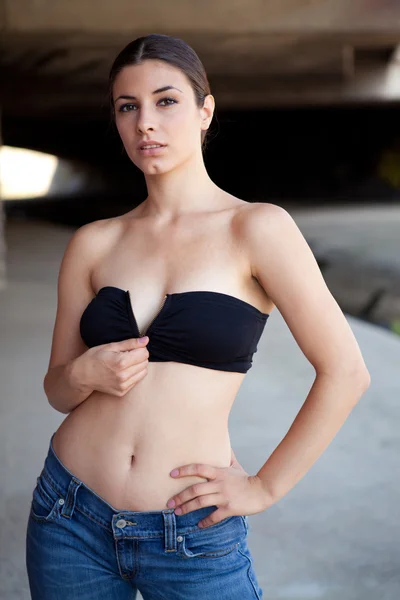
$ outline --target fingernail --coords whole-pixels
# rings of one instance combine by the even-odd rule
[[[179,472],[179,470],[177,469],[175,469],[171,471],[170,475],[173,476],[177,476]]]
[[[149,339],[148,336],[144,336],[144,337],[139,338],[139,340],[141,343],[145,342]]]

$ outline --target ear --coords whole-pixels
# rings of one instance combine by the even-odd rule
[[[201,130],[207,130],[211,123],[213,116],[215,108],[215,101],[214,97],[210,93],[205,97],[203,106],[201,109]]]

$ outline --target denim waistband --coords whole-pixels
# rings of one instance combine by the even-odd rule
[[[179,533],[188,533],[192,531],[203,531],[197,525],[199,521],[218,508],[216,505],[201,508],[182,515],[176,515],[173,508],[166,508],[162,510],[144,511],[118,510],[101,497],[68,469],[57,456],[53,446],[54,431],[51,437],[48,451],[41,474],[46,479],[48,483],[63,500],[61,514],[67,518],[72,516],[74,510],[78,510],[89,518],[110,531],[116,536],[128,528],[134,527],[134,537],[145,537],[158,536],[166,531],[166,528],[174,533],[179,529]],[[223,521],[234,518],[235,517],[229,517]],[[128,531],[124,531],[125,536]]]

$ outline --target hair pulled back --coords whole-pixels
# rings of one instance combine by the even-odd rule
[[[113,98],[113,85],[118,74],[124,67],[141,64],[146,60],[161,60],[180,69],[187,78],[193,90],[196,104],[199,108],[203,107],[205,97],[210,93],[210,87],[204,67],[194,49],[181,39],[164,34],[153,33],[135,39],[122,49],[115,59],[109,73],[109,98],[112,115],[115,118],[115,112]],[[206,148],[208,130],[202,130],[201,135],[202,151]]]

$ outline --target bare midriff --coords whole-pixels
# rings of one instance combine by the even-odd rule
[[[172,469],[192,463],[208,464],[217,467],[229,467],[231,460],[231,447],[228,425],[230,411],[245,374],[240,372],[224,371],[175,362],[149,362],[147,374],[123,397],[95,391],[66,417],[53,438],[54,451],[70,471],[117,510],[163,510],[171,497],[195,483],[208,481],[204,476],[192,475],[175,479],[169,474]],[[144,333],[159,309],[165,294],[190,290],[215,290],[236,296],[269,313],[273,305],[256,279],[251,275],[249,262],[243,241],[245,234],[237,239],[238,223],[235,217],[242,208],[247,209],[248,204],[223,194],[226,209],[182,218],[165,228],[146,216],[145,202],[125,216],[107,222],[102,232],[104,252],[94,268],[91,283],[95,291],[106,285],[114,285],[131,292],[131,301],[140,332]]]
[[[148,374],[122,398],[94,391],[88,398],[65,418],[53,438],[53,447],[58,457],[70,471],[117,510],[149,511],[166,509],[169,498],[195,483],[208,481],[203,477],[191,475],[176,479],[169,475],[174,468],[193,463],[209,464],[216,467],[229,467],[231,459],[231,448],[228,426],[229,414],[236,395],[244,377],[243,373],[227,372],[174,362],[148,362]]]

